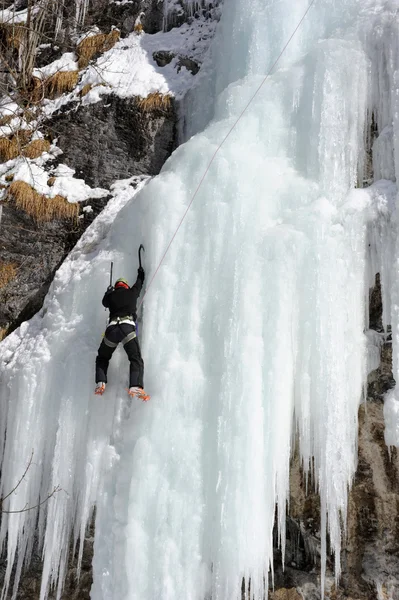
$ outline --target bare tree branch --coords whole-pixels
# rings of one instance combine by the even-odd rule
[[[33,506],[24,505],[26,506],[22,509],[16,510],[7,510],[3,509],[3,505],[5,500],[11,496],[19,487],[26,476],[32,464],[34,452],[33,449],[29,461],[23,474],[14,487],[7,495],[0,499],[0,513],[9,514],[21,513],[29,511],[35,509],[39,507],[45,503],[52,497],[57,493],[63,489],[59,485],[55,486],[51,493],[49,493],[47,497],[39,503]]]
[[[7,498],[13,494],[20,485],[24,479],[32,463],[34,453],[33,449],[29,460],[29,461],[25,470],[22,476],[14,487],[4,498],[0,499],[0,503],[2,504]]]
[[[10,514],[21,513],[29,511],[35,509],[39,507],[45,503],[52,497],[57,493],[63,489],[59,486],[56,486],[50,494],[41,502],[36,505],[30,507],[26,505],[23,509],[17,510],[5,510],[1,508],[1,512],[6,514]]]

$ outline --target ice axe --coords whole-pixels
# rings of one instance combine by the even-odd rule
[[[144,244],[140,244],[138,251],[139,265],[140,268],[142,268],[141,255],[141,251],[144,251],[145,253],[145,249],[143,245]]]
[[[143,245],[144,244],[140,244],[138,251],[139,266],[141,270],[142,268],[141,255],[141,251],[144,251],[145,253],[145,249]],[[136,329],[136,333],[138,336],[139,332],[138,323],[138,319],[136,319],[136,325],[135,323]]]
[[[110,267],[110,278],[109,287],[112,287],[112,283],[113,267],[113,263],[111,260]],[[108,321],[106,318],[106,323],[105,328],[107,327]],[[107,308],[104,308],[105,311],[107,311]],[[106,333],[103,333],[103,338],[105,334]]]
[[[109,285],[111,288],[112,284],[112,280],[113,268],[113,263],[111,260],[110,275],[110,281]]]

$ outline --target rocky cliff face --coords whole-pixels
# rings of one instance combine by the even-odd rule
[[[156,175],[168,157],[177,146],[177,120],[176,105],[172,97],[164,104],[141,108],[135,97],[123,98],[111,94],[104,97],[101,101],[85,106],[75,98],[70,102],[65,103],[47,119],[41,117],[41,130],[49,140],[55,140],[62,153],[50,163],[53,169],[60,162],[74,169],[76,177],[82,179],[91,186],[101,186],[107,190],[115,180],[128,178],[134,175]],[[53,277],[54,273],[85,229],[105,205],[110,195],[80,203],[80,213],[77,219],[52,219],[48,221],[39,220],[18,206],[5,189],[0,207],[0,339],[31,317],[39,310]],[[142,22],[149,32],[159,31],[163,23],[162,3],[148,0],[136,0],[130,4],[106,3],[106,10],[101,10],[101,3],[95,2],[87,17],[86,29],[98,18],[97,25],[107,28],[118,25],[123,35],[130,33],[138,16],[142,14]],[[56,46],[39,52],[38,64],[43,64],[60,56],[60,49]],[[69,49],[70,37],[66,29],[63,38],[64,49]],[[93,212],[83,212],[83,208],[89,204]]]
[[[64,163],[75,169],[77,177],[83,178],[90,186],[108,188],[115,180],[128,178],[133,175],[157,175],[163,164],[177,146],[177,133],[176,129],[177,119],[175,102],[171,99],[165,107],[155,107],[149,111],[141,110],[135,98],[120,98],[112,94],[103,102],[77,108],[67,108],[54,115],[49,124],[50,129],[63,153],[60,157]]]

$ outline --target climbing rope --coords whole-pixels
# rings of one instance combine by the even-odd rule
[[[255,98],[258,94],[279,62],[289,45],[299,29],[316,0],[312,0],[278,56],[252,96],[235,121],[213,154],[203,174],[185,211],[172,237],[169,242],[147,287],[138,305],[137,311],[142,304],[173,242],[191,207],[211,166],[220,150],[252,103]]]

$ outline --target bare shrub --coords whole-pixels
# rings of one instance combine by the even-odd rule
[[[19,50],[23,41],[25,37],[26,27],[25,23],[14,24],[12,23],[0,23],[0,42],[3,46],[17,50]]]

